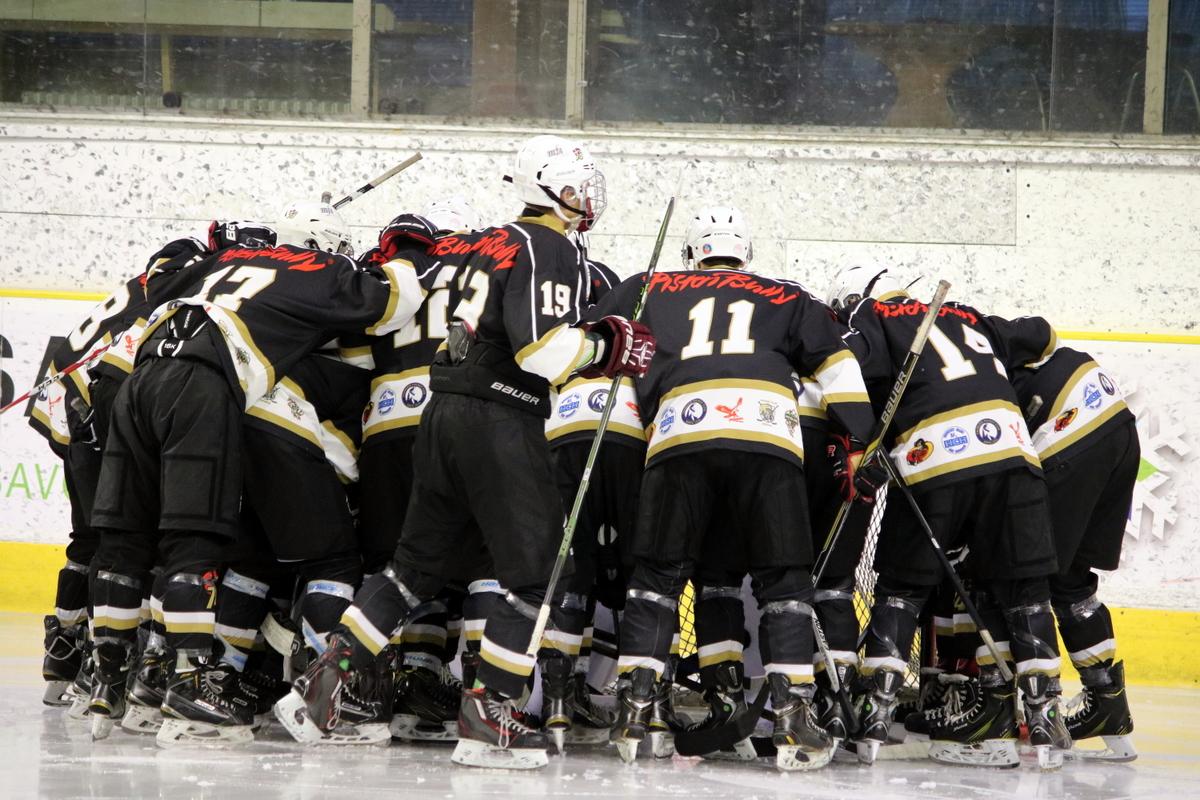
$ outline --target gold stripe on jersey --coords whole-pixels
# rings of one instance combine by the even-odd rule
[[[1058,336],[1056,331],[1051,327],[1050,337],[1047,346],[1039,358],[1024,365],[1029,368],[1037,368],[1046,362],[1054,353],[1058,348]]]
[[[959,471],[1007,461],[1021,461],[1036,469],[1041,467],[1022,415],[1013,403],[1001,400],[994,400],[972,404],[932,416],[898,436],[890,453],[894,463],[906,482],[912,485]]]
[[[132,373],[135,359],[142,340],[146,333],[148,324],[147,320],[139,318],[135,323],[117,336],[116,343],[101,357],[100,362],[114,367],[127,374]]]
[[[672,447],[698,442],[728,439],[763,443],[777,446],[794,454],[798,458],[803,459],[803,449],[801,445],[779,436],[751,431],[741,431],[726,429],[719,430],[681,434],[661,443],[651,445],[647,452],[647,461]]]
[[[671,390],[663,395],[659,402],[660,411],[670,401],[686,394],[693,394],[711,390],[726,389],[769,392],[794,400],[794,392],[776,383],[769,381],[750,379],[711,379],[682,385]]]
[[[674,447],[706,441],[723,440],[736,440],[773,445],[803,461],[803,447],[794,392],[772,382],[759,380],[718,379],[682,385],[665,394],[660,402],[655,420],[647,429],[649,443],[647,461]]]
[[[321,443],[326,459],[334,469],[342,483],[355,483],[359,479],[358,464],[358,449],[351,438],[340,430],[331,420],[322,420],[321,425]]]
[[[803,417],[825,420],[828,420],[827,404],[821,390],[820,384],[814,379],[809,377],[800,378],[801,391],[797,399],[797,411]]]
[[[1114,380],[1093,361],[1088,361],[1080,366],[1070,377],[1057,397],[1046,420],[1033,434],[1033,444],[1040,458],[1044,461],[1058,454],[1097,429],[1123,410],[1128,408]],[[1086,393],[1089,385],[1098,398],[1096,408],[1088,408]],[[1112,385],[1114,392],[1110,396],[1105,389],[1101,376]],[[1077,402],[1072,400],[1077,392],[1082,392]]]
[[[583,431],[596,431],[598,426],[596,422],[591,420],[584,420],[557,427],[553,431],[547,430],[546,437],[550,442],[567,435]],[[610,421],[605,432],[621,434],[642,442],[646,442],[646,433],[642,428]]]
[[[374,368],[374,361],[370,345],[368,345],[360,347],[338,347],[336,359],[345,363],[365,369],[369,370]]]
[[[329,421],[320,421],[318,411],[306,397],[301,387],[292,380],[285,376],[272,390],[246,412],[250,415],[284,429],[319,449],[343,482],[353,482],[358,479],[357,458],[358,452],[352,440]]]
[[[564,323],[553,328],[537,340],[520,349],[514,356],[515,363],[523,370],[544,377],[553,387],[564,383],[576,367],[582,357],[587,340],[583,331]]]
[[[370,401],[363,426],[363,439],[394,429],[418,426],[425,406],[430,398],[428,365],[396,373],[389,373],[375,377],[371,383]],[[424,390],[419,402],[411,407],[405,401],[406,389],[413,384],[417,384]],[[391,403],[384,403],[384,394],[388,391],[392,392]]]
[[[813,377],[821,386],[824,405],[840,403],[870,402],[856,358],[848,348],[839,351],[828,357],[813,373]]]
[[[596,431],[603,409],[601,397],[606,397],[611,385],[611,380],[577,377],[567,382],[558,392],[553,402],[551,415],[546,421],[545,429],[547,440],[552,441],[563,436],[583,431]],[[642,425],[634,384],[630,378],[624,376],[619,383],[617,397],[608,425],[608,431],[625,435],[642,442],[646,442],[646,435]]]
[[[409,261],[402,259],[394,259],[380,266],[388,280],[389,297],[384,314],[378,322],[366,329],[367,334],[376,335],[393,332],[410,319],[424,301],[426,293],[418,278],[415,266]]]

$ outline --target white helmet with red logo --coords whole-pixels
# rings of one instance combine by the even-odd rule
[[[607,201],[605,180],[590,154],[580,143],[553,135],[539,135],[528,140],[517,153],[512,175],[504,178],[516,186],[521,201],[529,205],[552,208],[557,215],[575,229],[585,231],[593,228],[606,207]]]
[[[428,204],[420,215],[432,223],[439,233],[472,232],[481,228],[481,221],[478,213],[462,195],[455,194],[434,201]]]
[[[835,277],[827,299],[828,304],[836,311],[850,310],[865,298],[886,299],[905,294],[907,288],[884,267],[852,266],[841,270]]]
[[[715,266],[707,263],[713,259],[721,259],[719,266],[726,268],[745,268],[752,258],[753,253],[749,228],[742,213],[735,207],[711,207],[703,209],[694,216],[685,235],[682,256],[685,264],[697,270]],[[729,260],[739,262],[736,266],[729,264]]]
[[[284,211],[280,219],[274,226],[278,245],[291,245],[353,256],[350,228],[329,202],[298,201],[289,205]]]

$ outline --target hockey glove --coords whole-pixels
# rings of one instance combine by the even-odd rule
[[[866,465],[861,464],[865,448],[860,442],[847,434],[832,434],[827,449],[828,456],[833,465],[833,475],[843,501],[858,500],[868,505],[873,503],[877,492],[886,482],[887,478],[886,469],[873,461]]]
[[[587,378],[627,376],[641,378],[647,373],[656,349],[656,340],[652,332],[641,323],[618,316],[612,315],[601,318],[598,322],[586,324],[583,329],[589,334],[601,337],[597,344],[597,352],[592,365],[581,370],[580,376]]]
[[[96,452],[102,452],[95,426],[96,418],[95,408],[87,405],[81,398],[76,397],[71,400],[71,407],[79,419],[70,430],[71,440],[87,446]]]
[[[416,249],[422,252],[434,244],[437,234],[437,229],[430,221],[416,214],[401,214],[393,219],[380,233],[379,242],[379,250],[386,260],[391,260],[402,252]]]

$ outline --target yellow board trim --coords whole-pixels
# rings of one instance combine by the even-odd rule
[[[34,289],[0,288],[0,297],[58,300],[87,301],[96,302],[106,299],[109,295],[94,292],[60,291]]]

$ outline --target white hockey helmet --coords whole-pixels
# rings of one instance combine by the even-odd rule
[[[481,229],[481,221],[477,212],[462,195],[455,194],[433,201],[426,206],[421,215],[431,222],[439,233],[469,232]]]
[[[682,256],[685,263],[695,269],[704,269],[704,263],[710,259],[731,259],[741,262],[742,269],[751,261],[753,253],[749,228],[742,213],[735,207],[716,206],[702,209],[693,218],[685,235]]]
[[[291,245],[353,256],[350,228],[329,202],[297,201],[287,206],[275,227],[278,245]]]
[[[538,135],[527,141],[517,153],[512,175],[504,177],[517,188],[521,201],[528,205],[552,207],[556,215],[580,232],[593,228],[607,206],[605,178],[588,151],[580,143],[553,135]]]
[[[852,266],[841,270],[835,277],[830,289],[827,302],[836,312],[852,309],[864,298],[888,299],[892,296],[905,294],[907,288],[885,267]]]

